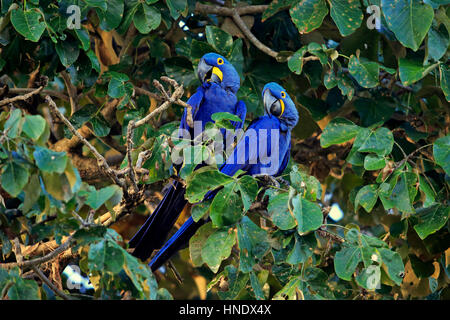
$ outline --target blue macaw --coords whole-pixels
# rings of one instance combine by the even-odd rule
[[[232,176],[240,170],[246,171],[244,174],[253,175],[263,175],[278,176],[283,172],[289,162],[291,143],[291,130],[296,126],[299,116],[294,103],[284,88],[276,83],[272,82],[265,85],[262,93],[265,110],[265,114],[251,122],[244,134],[230,155],[220,169],[222,173]],[[177,251],[183,247],[206,220],[201,220],[196,222],[190,217],[154,257],[149,264],[152,270],[155,271]],[[213,198],[218,190],[207,193],[204,200]],[[256,136],[257,142],[251,140]]]
[[[236,93],[240,87],[240,78],[234,67],[221,55],[214,53],[208,53],[201,58],[197,70],[197,76],[202,84],[187,102],[192,108],[192,118],[196,124],[201,123],[201,130],[196,131],[188,125],[186,108],[182,117],[179,129],[181,138],[183,130],[188,130],[192,139],[205,129],[205,125],[209,122],[213,122],[211,116],[218,112],[228,112],[238,116],[242,121],[231,122],[235,129],[242,128],[246,115],[246,107],[244,102],[237,99]],[[153,250],[160,248],[187,202],[184,197],[186,188],[176,180],[169,188],[155,210],[129,242],[129,248],[135,248],[133,255],[144,261],[149,258]],[[174,166],[179,170],[181,166]]]

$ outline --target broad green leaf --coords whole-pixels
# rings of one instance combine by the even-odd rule
[[[253,202],[256,198],[258,191],[258,185],[256,180],[252,177],[248,175],[245,175],[239,179],[238,182],[237,186],[241,196],[242,201],[244,206],[244,211],[248,211]]]
[[[40,147],[36,147],[35,151],[33,153],[34,158],[39,169],[43,171],[51,173],[53,172],[60,173],[64,173],[68,159],[66,152],[58,152],[44,148]]]
[[[297,230],[300,235],[306,234],[311,231],[317,230],[322,224],[323,220],[323,215],[321,210],[318,205],[296,195],[292,200],[293,210],[292,208],[293,214],[297,222]]]
[[[204,167],[199,169],[195,171],[187,178],[186,183],[187,184],[186,191],[186,196],[187,200],[191,203],[195,203],[203,200],[204,197],[209,190],[213,190],[219,187],[230,183],[234,181],[233,178],[220,172],[213,168],[208,167]]]
[[[297,234],[295,234],[295,240],[294,245],[292,249],[289,253],[285,261],[290,264],[295,265],[306,262],[308,258],[313,255],[313,248],[316,248],[317,241],[314,234],[312,233],[305,236],[300,236]]]
[[[98,113],[95,117],[91,118],[89,122],[92,124],[92,127],[95,135],[99,137],[103,137],[108,135],[110,131],[111,130],[110,125],[104,118],[101,113]]]
[[[403,279],[402,275],[404,274],[404,265],[401,256],[396,252],[386,248],[377,249],[381,255],[382,260],[383,264],[387,268],[387,272],[391,280],[393,280],[397,285],[401,285]]]
[[[56,51],[58,55],[63,66],[68,67],[69,67],[78,59],[80,51],[79,47],[75,42],[71,41],[65,41],[63,42],[59,41],[55,46]]]
[[[414,227],[414,228],[421,239],[425,239],[426,237],[442,228],[447,222],[449,217],[450,211],[450,207],[443,205],[439,204],[426,208],[422,209],[418,214],[419,221]]]
[[[431,187],[424,175],[420,175],[419,178],[419,188],[423,193],[425,196],[425,200],[423,204],[424,207],[428,207],[433,204],[434,204],[436,196],[435,192]]]
[[[27,183],[29,178],[29,173],[27,169],[19,163],[13,162],[8,162],[3,168],[1,178],[1,184],[3,189],[7,192],[13,197],[17,197]]]
[[[45,129],[46,123],[45,119],[42,116],[38,115],[26,115],[25,117],[25,121],[22,128],[23,132],[30,138],[34,140],[36,140],[41,136]]]
[[[296,225],[296,220],[287,208],[289,197],[288,193],[281,193],[270,199],[270,201],[267,209],[272,221],[276,226],[282,230],[288,230],[294,228]]]
[[[372,265],[368,267],[363,269],[355,278],[358,285],[368,290],[373,291],[377,289],[380,285],[381,277],[381,271],[380,266]]]
[[[228,226],[233,224],[237,222],[242,217],[243,213],[242,206],[242,202],[241,198],[237,192],[237,188],[236,183],[232,183],[227,185],[221,190],[217,193],[212,202],[210,209],[210,216],[214,226],[217,227]]]
[[[212,200],[206,200],[208,201],[203,201],[193,206],[191,211],[191,215],[195,222],[197,222],[208,213],[211,205]]]
[[[112,30],[118,27],[121,23],[124,12],[124,0],[107,0],[107,7],[106,11],[102,10],[98,10],[96,11],[101,21],[100,24],[101,29],[108,31]]]
[[[60,174],[56,172],[51,172],[41,171],[41,175],[44,183],[45,189],[51,196],[58,200],[67,201],[73,197],[73,193],[70,182],[66,174]]]
[[[433,155],[436,162],[439,165],[443,168],[448,175],[450,175],[450,135],[448,135],[438,139],[434,142],[433,149]]]
[[[244,216],[241,221],[238,225],[238,240],[240,252],[240,266],[239,268],[242,272],[247,273],[251,271],[256,261],[260,259],[268,252],[270,248],[270,244],[268,240],[268,236],[266,231],[260,228],[256,225],[246,216]]]
[[[7,136],[10,138],[15,138],[19,136],[22,130],[23,125],[25,120],[22,116],[22,111],[18,108],[13,110],[9,113],[9,117],[7,121],[5,122],[4,127],[4,131],[7,131]]]
[[[137,30],[142,34],[146,34],[155,29],[160,25],[161,21],[161,15],[159,11],[154,6],[150,6],[145,3],[141,3],[141,5],[134,15],[134,24]]]
[[[103,204],[113,196],[119,187],[116,185],[112,185],[98,190],[92,190],[87,193],[86,204],[88,205],[95,210],[99,209]]]
[[[371,152],[375,153],[380,156],[388,155],[392,150],[393,145],[394,141],[392,132],[388,128],[382,127],[375,131],[371,131],[368,137],[364,141],[357,151],[362,152]]]
[[[380,197],[386,210],[394,207],[405,213],[413,213],[414,211],[413,202],[417,193],[416,185],[417,179],[417,174],[410,172],[402,172],[395,176],[392,177],[393,181],[392,182],[396,184],[392,189],[386,190],[384,187],[385,184],[380,185]]]
[[[11,11],[11,21],[15,29],[28,40],[35,42],[39,40],[45,29],[46,24],[41,14],[37,11],[32,9],[24,10],[20,8]]]
[[[219,28],[214,26],[209,25],[205,27],[206,38],[209,44],[216,50],[226,56],[230,53],[232,48],[233,42],[232,36],[226,32]]]
[[[249,280],[249,274],[240,272],[237,268],[232,265],[227,265],[225,268],[225,273],[228,280],[228,290],[223,292],[224,291],[218,291],[218,294],[221,300],[233,300],[237,298],[242,290],[244,289],[247,284]]]
[[[253,291],[257,300],[265,300],[265,296],[260,282],[258,278],[255,273],[256,272],[250,272],[250,280]]]
[[[25,199],[22,206],[22,212],[27,213],[32,207],[35,204],[39,197],[41,192],[41,188],[38,174],[34,174],[30,177],[29,181],[24,188],[25,198]]]
[[[381,0],[381,6],[384,17],[390,30],[393,31],[396,37],[403,45],[416,51],[417,51],[431,26],[434,15],[433,9],[430,5],[426,4],[419,0],[398,0],[393,3],[392,0]]]
[[[8,296],[10,300],[40,300],[41,296],[37,282],[33,280],[29,280],[18,277],[15,281],[14,285],[8,290]]]
[[[365,157],[364,162],[364,168],[369,171],[374,170],[378,170],[384,168],[386,165],[386,161],[384,157],[371,154],[369,154]]]
[[[440,84],[445,96],[447,101],[450,102],[450,68],[446,66],[443,64],[441,64],[440,67]]]
[[[336,24],[342,36],[347,36],[353,33],[357,29],[359,28],[363,19],[363,14],[361,6],[359,0],[330,0],[330,14],[332,18]]]
[[[107,10],[107,1],[105,0],[83,0],[91,7],[99,8],[104,11]]]
[[[355,272],[358,263],[362,261],[361,252],[358,247],[345,247],[336,253],[334,261],[334,265],[336,273],[338,277],[344,280],[350,281],[353,273]]]
[[[208,237],[202,248],[201,253],[202,259],[210,268],[216,274],[223,259],[228,258],[231,253],[231,250],[236,241],[236,236],[233,229],[221,229],[216,231]]]
[[[445,54],[449,47],[450,40],[449,37],[449,33],[445,27],[442,24],[440,28],[431,27],[428,33],[428,39],[427,44],[428,52],[428,56],[437,61]]]
[[[298,50],[289,58],[288,62],[288,66],[290,70],[296,74],[300,75],[302,73],[303,67],[303,58],[305,54],[307,51],[307,47],[305,46]]]
[[[399,75],[401,80],[404,85],[409,85],[414,83],[418,81],[424,77],[432,70],[438,65],[436,64],[427,66],[423,66],[420,62],[414,60],[410,60],[401,58],[399,61]]]
[[[367,185],[361,188],[358,192],[355,199],[355,212],[359,206],[357,205],[361,205],[366,211],[370,213],[376,203],[376,202],[378,198],[378,185],[372,184],[371,185]]]
[[[197,232],[193,235],[189,241],[189,247],[190,257],[194,266],[199,268],[204,262],[202,256],[202,249],[207,240],[210,235],[214,233],[216,229],[212,228],[212,223],[207,223],[199,228]]]
[[[305,0],[298,2],[294,5],[289,10],[292,20],[297,27],[300,34],[308,33],[320,27],[325,17],[328,13],[328,8],[326,4],[325,0]]]
[[[212,114],[211,118],[213,121],[228,120],[233,121],[242,122],[241,118],[240,118],[236,115],[232,114],[228,112],[217,112],[213,114]]]
[[[379,80],[379,64],[375,62],[366,61],[362,61],[362,58],[360,59],[353,55],[350,58],[348,66],[350,73],[362,87],[367,88],[371,88],[376,87],[379,83],[378,78]]]
[[[323,148],[326,148],[334,144],[337,144],[345,142],[353,138],[359,133],[360,127],[356,125],[352,122],[344,118],[336,118],[331,120],[323,131],[320,139],[320,143]]]
[[[188,5],[187,0],[167,0],[166,2],[168,9],[169,7],[170,14],[174,20],[178,19],[181,13],[184,16],[186,16],[188,12]]]
[[[287,8],[293,4],[296,3],[296,0],[274,0],[276,1],[271,1],[267,8],[263,13],[262,16],[262,20],[263,22],[267,19],[274,15],[281,10]]]

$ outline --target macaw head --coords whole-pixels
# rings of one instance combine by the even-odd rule
[[[270,117],[274,116],[280,119],[281,122],[286,125],[288,129],[292,129],[297,124],[299,117],[298,112],[294,103],[285,89],[278,84],[274,82],[270,82],[265,85],[262,92],[263,99],[265,111]]]
[[[201,59],[198,66],[197,70],[197,74],[200,81],[204,86],[209,86],[210,83],[216,83],[224,89],[228,89],[235,93],[237,92],[240,86],[240,79],[238,74],[236,70],[233,65],[228,62],[227,59],[220,55],[215,53],[206,53]]]

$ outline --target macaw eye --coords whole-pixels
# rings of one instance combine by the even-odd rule
[[[284,110],[284,103],[281,101],[283,100],[277,100],[271,105],[270,109],[270,113],[273,115],[277,117],[280,117]]]
[[[222,58],[218,58],[217,60],[217,64],[220,65],[221,65],[225,62],[224,61]]]
[[[284,98],[286,97],[286,93],[283,91],[281,91],[281,97]]]

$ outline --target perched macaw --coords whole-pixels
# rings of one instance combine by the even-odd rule
[[[297,123],[299,118],[297,110],[294,103],[284,88],[276,83],[272,82],[265,85],[262,93],[265,111],[264,115],[252,121],[245,132],[245,133],[232,152],[220,169],[222,173],[232,176],[239,170],[243,170],[247,175],[263,175],[278,176],[283,172],[289,162],[291,143],[291,131]],[[207,221],[201,220],[195,223],[191,216],[172,237],[167,242],[163,247],[151,261],[149,265],[154,272],[177,251],[183,247],[189,240],[200,226]],[[207,193],[204,200],[213,198],[218,190]],[[254,139],[256,133],[256,143],[250,138]]]
[[[205,129],[205,125],[209,122],[213,122],[211,116],[218,112],[227,112],[238,116],[242,121],[231,122],[235,129],[242,128],[246,115],[246,107],[244,101],[238,101],[236,93],[240,87],[240,78],[234,67],[221,55],[214,53],[208,53],[203,56],[198,64],[197,75],[202,84],[187,102],[192,108],[192,116],[194,123],[201,124],[201,130],[196,131],[188,125],[186,108],[182,117],[179,129],[181,138],[183,130],[188,130],[192,139]],[[176,180],[169,188],[155,210],[129,242],[129,248],[135,248],[133,255],[144,261],[149,258],[153,250],[160,248],[187,202],[184,197],[186,188]],[[180,165],[175,167],[179,169]]]

